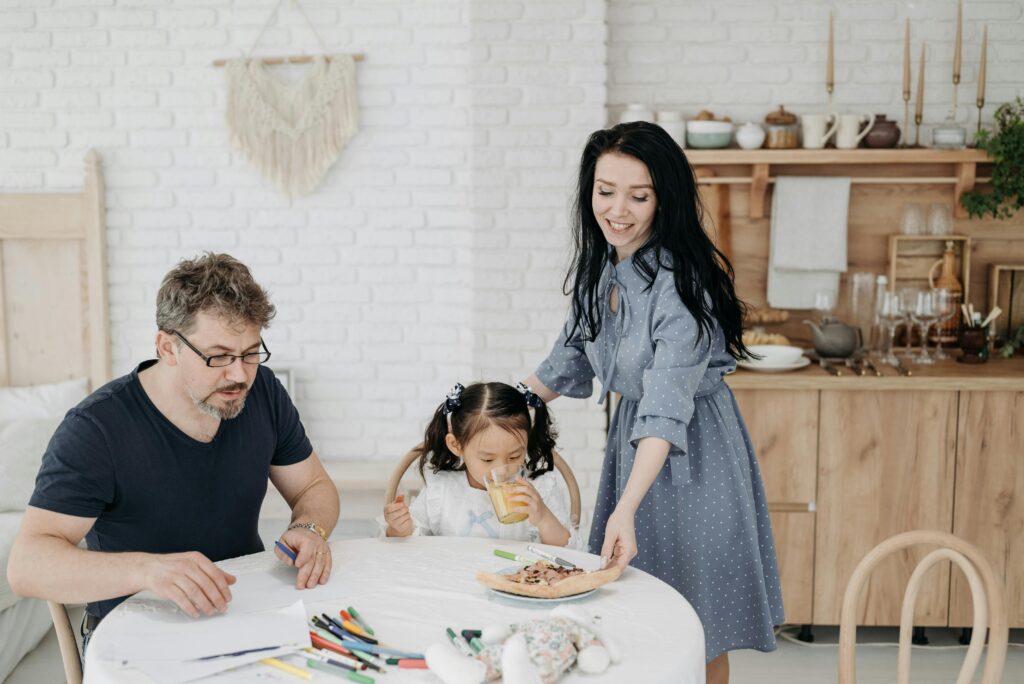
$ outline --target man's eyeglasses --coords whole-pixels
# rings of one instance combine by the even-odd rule
[[[263,350],[259,352],[252,352],[242,355],[223,354],[211,356],[207,356],[198,349],[181,334],[173,329],[171,333],[179,338],[187,346],[200,357],[203,359],[208,367],[224,367],[232,365],[236,359],[240,359],[244,363],[255,365],[265,363],[272,356],[261,337],[260,344]]]

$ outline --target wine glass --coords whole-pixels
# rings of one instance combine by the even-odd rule
[[[899,360],[893,351],[896,327],[903,321],[904,315],[901,309],[899,296],[889,292],[884,292],[878,307],[879,320],[887,339],[887,343],[882,351],[881,362],[895,366],[899,364]]]
[[[906,203],[903,208],[900,231],[904,235],[919,235],[924,234],[926,224],[925,213],[921,205],[912,203]]]
[[[937,323],[936,336],[936,349],[933,356],[936,360],[946,360],[952,357],[942,350],[942,325],[955,316],[959,299],[956,293],[951,290],[943,288],[938,288],[933,291],[936,308],[936,312],[939,316]]]
[[[906,343],[903,355],[907,357],[912,357],[912,347],[913,331],[911,313],[916,307],[919,293],[921,292],[921,288],[911,287],[904,287],[899,290],[897,294],[899,301],[899,308],[903,315],[903,322],[906,327]]]
[[[951,210],[948,204],[938,203],[932,203],[929,208],[927,222],[927,233],[930,235],[941,236],[953,234],[953,219]]]
[[[933,290],[920,290],[917,295],[914,305],[910,312],[911,319],[920,327],[921,353],[912,359],[914,363],[923,365],[936,363],[928,352],[927,345],[927,336],[929,328],[940,318],[936,304],[936,298]]]

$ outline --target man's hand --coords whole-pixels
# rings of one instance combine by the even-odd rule
[[[298,570],[296,581],[296,589],[312,588],[320,584],[326,584],[329,578],[332,566],[332,558],[329,544],[314,532],[304,528],[297,528],[285,531],[279,539],[296,553],[296,558],[294,562],[275,546],[275,552],[279,559],[290,565],[294,565]]]
[[[144,569],[144,582],[146,588],[162,598],[174,601],[184,612],[194,618],[199,617],[200,613],[208,616],[225,612],[232,597],[229,586],[236,582],[236,577],[222,570],[200,552],[187,552],[174,554],[147,554]]]
[[[411,535],[414,530],[414,526],[409,509],[404,500],[404,496],[398,495],[393,503],[387,504],[384,508],[384,518],[388,525],[386,533],[387,537],[403,537]]]

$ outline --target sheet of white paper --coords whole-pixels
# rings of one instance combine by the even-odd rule
[[[289,646],[280,648],[232,657],[224,657],[206,661],[198,660],[183,662],[155,661],[132,661],[132,667],[141,671],[160,684],[181,684],[217,674],[231,669],[257,662],[265,658],[284,656],[296,652],[296,647]]]
[[[106,644],[98,657],[123,663],[129,667],[140,661],[162,661],[179,662],[192,660],[206,656],[237,652],[257,648],[288,645],[306,647],[310,645],[305,607],[302,600],[295,600],[292,604],[282,608],[260,612],[229,612],[215,616],[192,619],[180,612],[172,613],[148,611],[132,612],[119,617],[119,636]]]
[[[268,572],[238,575],[236,584],[231,586],[232,598],[228,605],[228,614],[256,612],[287,606],[300,599],[308,603],[330,600],[342,592],[340,586],[319,585],[313,589],[295,589],[296,569],[280,564]]]

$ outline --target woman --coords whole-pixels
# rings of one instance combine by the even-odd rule
[[[784,620],[775,551],[764,490],[754,451],[730,388],[721,380],[747,351],[741,339],[744,306],[734,292],[732,266],[705,233],[695,177],[681,149],[659,126],[636,121],[593,133],[583,152],[573,217],[574,259],[564,284],[572,303],[566,324],[552,351],[526,383],[547,402],[562,394],[579,398],[591,396],[594,376],[601,382],[601,401],[611,391],[623,396],[611,424],[589,546],[621,566],[632,564],[672,585],[692,604],[704,625],[708,683],[728,682],[728,651],[741,648],[775,650],[774,626]]]

